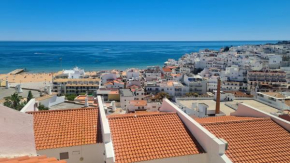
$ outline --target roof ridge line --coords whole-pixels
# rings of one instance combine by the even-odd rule
[[[141,114],[143,113],[137,114],[139,113],[135,114],[135,113],[130,114],[126,114],[112,115],[107,116],[108,119],[113,119],[122,118],[133,117],[138,116],[136,117],[145,116],[150,116],[163,115],[174,114],[178,114],[174,112],[159,112],[157,113],[147,113]]]
[[[240,122],[249,121],[260,121],[272,119],[269,117],[253,117],[253,119],[246,119],[232,120],[225,121],[211,122],[207,122],[199,123],[202,125],[215,124],[219,123],[217,124],[228,123]]]
[[[69,111],[79,110],[94,109],[99,109],[96,107],[89,107],[85,108],[78,108],[68,109],[54,110],[45,110],[33,111],[29,111],[25,113],[33,114],[37,113],[50,112],[54,112]]]

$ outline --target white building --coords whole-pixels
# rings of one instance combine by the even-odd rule
[[[189,92],[194,92],[200,94],[205,94],[207,90],[207,81],[202,78],[201,76],[197,75],[189,74],[185,74],[183,78],[183,81],[188,88]]]
[[[238,81],[240,82],[248,80],[246,79],[247,75],[247,71],[245,69],[241,69],[240,67],[236,65],[232,65],[231,67],[227,67],[225,71],[222,71],[221,76],[221,80],[232,81]]]
[[[263,103],[267,103],[266,104],[271,106],[280,110],[290,110],[290,93],[288,92],[257,92],[257,97],[256,95],[257,100],[258,100]]]
[[[113,81],[117,79],[117,75],[114,73],[104,73],[102,74],[101,75],[101,83],[100,83],[102,86],[108,82],[109,81]]]
[[[35,143],[36,149],[38,154],[43,155],[50,157],[54,157],[60,160],[64,160],[68,163],[85,163],[104,162],[104,150],[105,144],[103,143],[101,129],[101,121],[99,117],[99,109],[95,108],[82,108],[78,109],[56,110],[49,111],[35,112],[28,113],[34,116],[33,125],[35,139]]]
[[[144,69],[145,77],[146,81],[151,81],[161,79],[162,72],[159,66],[149,66],[145,71]]]
[[[76,67],[72,70],[65,70],[60,74],[55,77],[58,78],[62,78],[73,79],[77,79],[84,78],[85,77],[85,73],[84,69],[81,69],[77,67]]]
[[[141,88],[139,89],[134,90],[126,89],[120,89],[120,100],[121,108],[125,110],[127,110],[129,105],[130,101],[135,100],[144,100],[145,98],[145,94],[143,89]]]
[[[129,68],[131,69],[127,69],[126,72],[126,77],[127,81],[129,79],[139,79],[140,77],[140,71],[139,70],[134,68]]]
[[[277,69],[280,68],[280,65],[282,61],[282,59],[281,55],[276,55],[272,54],[274,55],[268,55],[269,61],[269,68],[273,69]]]

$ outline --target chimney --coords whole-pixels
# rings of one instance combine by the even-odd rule
[[[221,82],[219,77],[218,79],[217,90],[216,94],[217,92],[216,97],[216,107],[215,114],[219,114],[220,112],[220,92]]]
[[[6,89],[9,89],[10,87],[9,82],[10,81],[6,80]]]
[[[48,87],[47,85],[47,94],[50,95],[52,94],[51,88],[50,84]]]
[[[89,107],[88,99],[88,95],[86,93],[85,103],[85,107]]]

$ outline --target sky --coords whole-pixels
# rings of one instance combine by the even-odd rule
[[[9,41],[203,41],[236,40],[290,40],[290,0],[0,0],[0,40]]]

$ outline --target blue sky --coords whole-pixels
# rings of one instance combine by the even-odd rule
[[[128,41],[132,40],[145,41],[155,41],[159,40],[170,41],[184,41],[231,40],[281,40],[290,39],[290,0],[0,0],[0,40],[33,40],[80,41],[84,40],[89,41]]]

